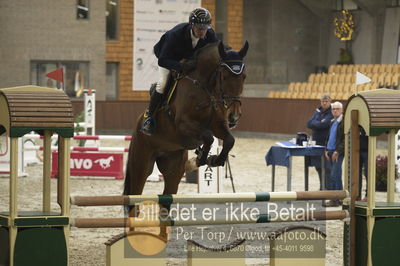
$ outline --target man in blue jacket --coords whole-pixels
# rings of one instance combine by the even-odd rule
[[[329,179],[327,179],[327,185],[328,190],[343,190],[342,175],[342,165],[344,157],[344,139],[343,116],[343,106],[340,102],[336,102],[332,104],[332,113],[334,118],[331,122],[328,139],[326,145],[325,157],[326,157],[330,164],[331,168]],[[336,207],[342,204],[340,200],[330,200],[323,205],[326,207]]]
[[[307,125],[308,128],[312,129],[312,137],[316,144],[323,146],[326,144],[327,139],[329,135],[329,130],[331,121],[333,118],[331,107],[331,99],[328,94],[324,94],[321,98],[321,106],[317,108],[313,115],[308,122]],[[329,164],[325,160],[325,180],[329,180],[330,170]],[[320,189],[325,189],[321,187],[322,176],[322,171],[320,166],[315,166],[318,173],[320,181]]]
[[[151,96],[147,117],[143,123],[141,130],[145,135],[150,135],[154,132],[155,126],[154,114],[161,102],[162,98],[170,71],[175,71],[185,76],[196,68],[196,61],[179,62],[183,59],[188,59],[192,57],[195,51],[209,43],[217,42],[218,40],[214,31],[211,27],[211,14],[206,8],[197,8],[190,13],[189,22],[185,23],[181,23],[165,33],[154,47],[154,52],[158,60],[159,69],[158,72],[159,79],[154,92]]]

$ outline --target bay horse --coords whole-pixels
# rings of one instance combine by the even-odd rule
[[[196,69],[180,79],[166,108],[159,108],[155,115],[156,127],[154,134],[149,136],[139,132],[144,118],[142,114],[138,119],[130,144],[123,195],[141,195],[146,181],[153,169],[155,162],[164,178],[164,189],[163,194],[176,194],[188,160],[188,150],[198,149],[196,161],[196,167],[207,164],[212,167],[224,165],[228,155],[234,144],[234,138],[229,130],[236,125],[241,115],[241,106],[240,95],[242,94],[244,81],[246,76],[243,61],[248,49],[248,42],[246,42],[240,51],[225,50],[223,42],[210,44],[198,50],[195,55],[196,61]],[[223,148],[219,155],[208,156],[214,136],[223,141]]]

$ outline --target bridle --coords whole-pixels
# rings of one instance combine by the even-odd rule
[[[196,105],[196,110],[200,110],[207,107],[211,105],[215,111],[220,105],[225,109],[229,109],[233,103],[238,102],[241,106],[240,96],[233,96],[225,93],[223,89],[222,68],[228,68],[233,75],[240,75],[242,72],[238,74],[234,73],[228,66],[224,61],[220,61],[208,80],[208,81],[204,86],[204,83],[187,75],[180,78],[185,78],[191,81],[195,85],[201,88],[207,95],[208,99]],[[215,90],[209,89],[212,88],[211,84],[215,79],[215,86]],[[218,78],[219,82],[216,82]]]

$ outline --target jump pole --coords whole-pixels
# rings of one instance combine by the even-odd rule
[[[338,211],[331,211],[309,212],[300,217],[291,217],[287,219],[277,218],[273,218],[268,214],[260,214],[253,218],[250,216],[243,219],[234,219],[216,218],[210,221],[201,219],[193,220],[175,220],[170,217],[164,218],[146,219],[134,217],[120,218],[71,218],[71,226],[79,228],[113,228],[126,227],[130,228],[137,227],[149,227],[172,226],[188,226],[211,225],[236,224],[251,224],[260,223],[283,222],[315,221],[328,220],[343,220],[350,217],[348,211],[342,210]]]
[[[70,147],[70,151],[91,152],[129,152],[129,148],[117,147]],[[24,148],[26,150],[42,150],[45,148],[42,146],[33,146]],[[51,150],[53,151],[57,151],[59,147],[55,146],[51,146]]]
[[[343,200],[349,196],[349,192],[337,190],[339,191],[322,191],[284,192],[267,192],[245,193],[217,193],[198,195],[200,194],[186,195],[137,195],[115,196],[71,196],[71,204],[78,206],[100,206],[123,205],[131,206],[139,203],[148,202],[156,203],[165,205],[169,205],[179,203],[183,204],[198,203],[202,204],[207,203],[245,202],[257,202],[280,201],[325,200]]]
[[[128,141],[132,140],[132,136],[111,135],[86,135],[88,136],[82,135],[76,135],[70,139],[77,140],[123,140]],[[43,139],[44,137],[37,134],[28,134],[24,136],[24,138],[29,139]],[[53,134],[52,139],[57,139],[58,137],[58,135],[54,135]]]

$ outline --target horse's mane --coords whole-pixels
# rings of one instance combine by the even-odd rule
[[[194,56],[195,59],[197,59],[202,56],[203,53],[208,54],[209,51],[213,49],[217,46],[218,46],[219,42],[213,42],[215,43],[210,43],[199,49],[195,51]]]

